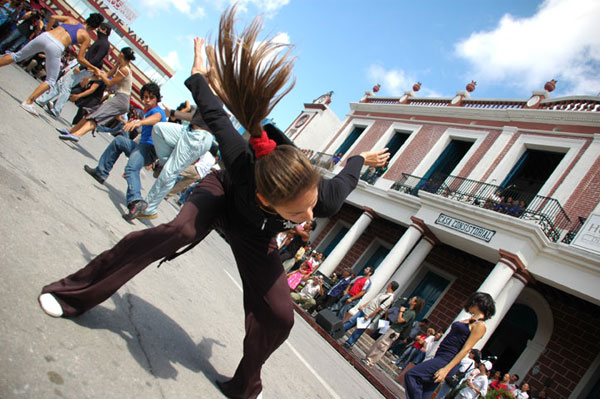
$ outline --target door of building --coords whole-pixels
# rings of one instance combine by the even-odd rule
[[[441,295],[446,289],[450,282],[449,280],[429,270],[419,284],[408,297],[409,298],[416,296],[423,298],[425,301],[425,306],[422,312],[421,312],[416,316],[416,320],[422,320],[429,312],[438,300]]]
[[[471,147],[473,143],[471,142],[456,140],[451,140],[442,153],[423,177],[422,181],[426,182],[430,179],[432,179],[434,183],[442,183],[452,172],[461,161]]]
[[[364,132],[365,128],[356,126],[340,146],[335,152],[335,154],[341,153],[342,154],[346,154],[346,153],[352,146],[359,137]]]
[[[390,155],[391,160],[405,142],[406,142],[410,135],[409,133],[399,132],[395,132],[391,138],[385,146],[387,148]]]
[[[522,304],[514,304],[507,313],[492,335],[482,351],[483,357],[496,356],[499,358],[494,362],[494,368],[505,373],[509,371],[525,349],[528,341],[534,338],[538,325],[537,316],[534,310],[529,306]]]
[[[344,226],[341,226],[341,227],[337,233],[335,233],[335,234],[322,251],[318,252],[322,252],[325,257],[327,257],[333,250],[342,239],[348,231],[350,229]],[[319,245],[319,248],[321,248],[321,245]]]
[[[361,269],[355,274],[359,275],[363,274],[364,269],[369,266],[376,270],[386,256],[389,254],[390,250],[385,247],[380,245],[370,257],[364,263],[362,262],[357,266]]]
[[[564,153],[553,152],[540,150],[527,149],[511,170],[501,185],[504,189],[503,196],[515,199],[522,200],[529,203],[547,181],[564,157]]]

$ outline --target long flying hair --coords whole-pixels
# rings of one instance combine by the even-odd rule
[[[235,17],[237,6],[233,4],[221,16],[218,36],[214,44],[206,47],[207,58],[210,66],[208,80],[214,91],[244,128],[254,137],[260,137],[263,129],[261,123],[283,97],[289,93],[295,84],[295,79],[291,76],[295,58],[291,56],[292,46],[274,42],[269,37],[261,41],[257,39],[263,27],[262,18],[257,17],[238,35],[235,31]]]

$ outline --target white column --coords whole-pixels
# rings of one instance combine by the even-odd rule
[[[355,314],[359,306],[375,297],[385,286],[394,272],[405,259],[418,240],[421,238],[424,232],[419,226],[412,224],[405,232],[377,268],[370,280],[371,284],[368,290],[355,307],[349,312]]]
[[[518,267],[515,262],[508,258],[506,254],[513,255],[501,250],[500,252],[501,258],[488,276],[478,289],[477,292],[484,292],[490,294],[495,299],[497,298],[501,291],[514,274]],[[458,321],[467,319],[470,317],[469,313],[462,309],[454,321]]]
[[[478,341],[475,345],[475,348],[479,349],[483,348],[491,336],[494,332],[525,287],[527,283],[526,278],[519,274],[515,274],[506,284],[502,291],[495,300],[496,304],[496,314],[490,319],[486,321],[486,332],[483,338]]]
[[[356,242],[372,221],[374,213],[373,211],[367,209],[357,220],[336,246],[318,269],[318,271],[324,275],[329,276],[333,273],[347,253]]]
[[[395,296],[397,298],[399,294],[398,294],[410,281],[418,272],[419,269],[423,262],[435,245],[435,240],[425,235],[416,245],[410,254],[400,266],[396,270],[386,284],[396,281],[399,285],[399,289],[396,291]]]

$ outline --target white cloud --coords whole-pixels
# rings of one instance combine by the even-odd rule
[[[412,90],[412,86],[419,80],[412,74],[410,74],[401,69],[386,69],[379,64],[373,64],[369,66],[367,73],[367,77],[374,85],[378,83],[381,84],[381,91],[384,95],[395,96],[401,96],[407,91]],[[444,97],[444,95],[430,88],[423,84],[419,92],[415,93],[417,97],[433,97],[437,98]]]
[[[290,38],[288,33],[284,32],[280,32],[273,36],[273,37],[271,41],[280,44],[284,44],[289,45],[290,43]]]
[[[404,70],[400,69],[391,69],[387,70],[382,66],[378,64],[373,64],[369,66],[367,74],[368,78],[372,81],[374,85],[378,83],[382,85],[381,89],[383,92],[392,96],[400,96],[411,87],[415,80],[408,76]]]
[[[231,0],[230,3],[237,3],[238,7],[241,12],[248,12],[248,6],[252,5],[258,9],[259,11],[264,12],[266,17],[271,18],[275,16],[279,10],[290,2],[290,0]]]
[[[161,58],[172,68],[172,69],[176,71],[182,68],[178,53],[177,52],[173,50],[168,53],[167,56]]]
[[[189,18],[194,19],[204,17],[205,13],[204,8],[196,6],[194,0],[141,0],[142,5],[149,15],[154,16],[158,15],[160,11],[171,11],[174,9],[181,13],[186,14]]]
[[[545,0],[533,16],[526,18],[518,18],[508,14],[503,16],[494,30],[472,33],[470,37],[458,43],[455,48],[457,55],[466,59],[471,65],[470,75],[465,77],[475,79],[481,84],[508,84],[528,91],[543,88],[544,83],[553,78],[558,80],[557,89],[560,94],[589,94],[596,95],[600,90],[600,0]]]

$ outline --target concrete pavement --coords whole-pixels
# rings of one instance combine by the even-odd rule
[[[77,145],[57,140],[55,128],[67,125],[50,117],[40,109],[40,117],[32,116],[18,106],[38,83],[17,66],[0,68],[0,239],[1,269],[0,290],[2,294],[0,334],[0,398],[222,398],[212,381],[231,376],[240,359],[243,334],[243,312],[239,278],[229,246],[214,232],[192,251],[158,269],[151,265],[106,302],[75,320],[52,319],[40,310],[36,299],[42,286],[75,271],[100,252],[111,247],[126,233],[168,221],[178,213],[175,205],[164,201],[159,208],[159,218],[151,221],[127,223],[120,216],[125,209],[124,198],[126,183],[121,176],[127,158],[119,159],[105,185],[100,185],[83,171],[84,163],[93,166],[113,136],[87,134]],[[269,360],[263,369],[264,398],[336,398],[345,399],[382,397],[375,389],[301,318],[296,315],[296,323],[289,339]],[[143,195],[154,181],[150,172],[142,172]],[[62,114],[68,121],[75,114],[75,107],[69,103]]]

